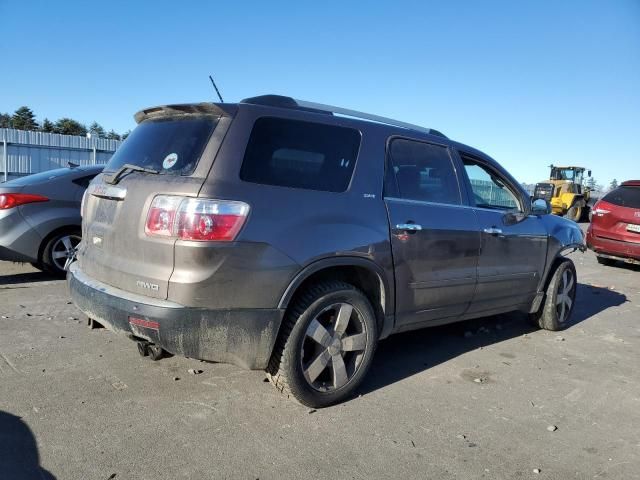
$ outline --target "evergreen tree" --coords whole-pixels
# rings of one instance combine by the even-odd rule
[[[616,179],[614,178],[611,182],[609,186],[609,190],[612,190],[618,187],[618,183]]]
[[[76,135],[85,136],[87,132],[86,126],[75,120],[68,118],[61,118],[55,122],[54,132],[67,135]]]
[[[105,138],[115,140],[121,140],[121,136],[112,129],[107,133]]]
[[[93,135],[98,137],[99,138],[103,138],[107,135],[104,129],[101,125],[94,121],[89,127],[89,132]]]
[[[41,125],[39,125],[33,112],[28,106],[22,106],[16,110],[13,114],[5,113],[0,113],[0,128],[11,128],[23,130],[42,131],[42,132],[84,136],[89,132],[95,137],[119,140],[123,140],[129,135],[130,131],[127,131],[124,135],[119,134],[112,129],[108,132],[96,121],[92,122],[88,129],[85,125],[71,118],[65,117],[61,118],[54,122],[45,117]]]
[[[38,125],[35,119],[35,116],[33,112],[30,108],[26,106],[22,106],[15,111],[12,117],[12,122],[13,128],[23,130],[38,130]]]
[[[6,113],[0,113],[0,128],[12,128],[12,120],[11,115],[10,115]]]
[[[43,132],[47,132],[51,133],[55,131],[55,126],[51,121],[46,118],[45,118],[41,126],[40,130]]]

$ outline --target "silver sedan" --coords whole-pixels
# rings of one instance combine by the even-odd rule
[[[64,275],[64,266],[67,259],[73,255],[81,237],[81,216],[80,207],[83,194],[91,180],[102,171],[103,166],[94,166],[61,168],[31,175],[0,184],[0,260],[19,262],[28,262],[40,269],[56,275]]]

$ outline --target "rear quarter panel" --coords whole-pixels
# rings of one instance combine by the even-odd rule
[[[12,209],[0,210],[0,259],[5,260],[21,262],[37,262],[39,249],[42,238],[25,220],[17,207]]]
[[[77,195],[85,189],[72,182],[75,176],[65,175],[54,180],[47,182],[30,186],[24,188],[23,192],[38,194],[50,199],[46,202],[26,204],[19,207],[20,212],[25,219],[40,236],[44,238],[56,229],[63,227],[71,227],[80,228],[81,223],[80,208],[80,202]]]
[[[315,121],[354,128],[362,132],[361,144],[351,183],[346,192],[338,193],[264,185],[241,181],[239,174],[246,147],[254,121],[261,116],[273,116],[273,109],[253,106],[240,108],[210,173],[200,192],[200,196],[243,201],[251,205],[250,215],[238,238],[248,256],[244,258],[243,269],[236,268],[236,278],[243,273],[243,281],[228,284],[239,300],[251,304],[238,306],[256,308],[274,308],[296,275],[305,267],[321,259],[344,257],[360,257],[370,260],[382,267],[389,278],[385,279],[388,285],[393,285],[393,272],[387,215],[382,198],[382,188],[386,133],[384,127],[373,124],[363,133],[361,123],[339,117],[278,109],[277,116],[308,121]],[[176,273],[188,259],[178,260],[180,253],[176,248]],[[222,259],[231,267],[240,266],[240,259]],[[211,282],[217,283],[219,278],[211,276]],[[256,288],[263,290],[256,294]]]

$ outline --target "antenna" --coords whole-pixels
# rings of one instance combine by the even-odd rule
[[[218,89],[212,76],[210,75],[209,74],[209,78],[215,90],[217,95],[219,98],[221,103],[224,103],[224,101]]]

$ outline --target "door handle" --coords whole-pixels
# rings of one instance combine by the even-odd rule
[[[501,229],[494,227],[490,227],[492,228],[485,228],[484,227],[483,232],[491,235],[500,235],[503,233]]]
[[[403,224],[397,224],[396,227],[397,230],[414,231],[418,231],[422,230],[422,226],[418,224],[410,223],[407,223]]]

